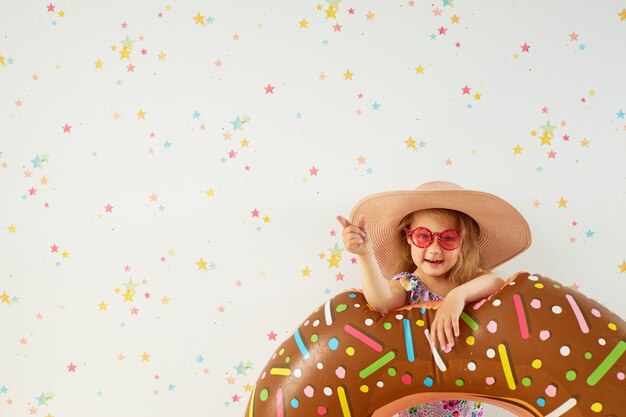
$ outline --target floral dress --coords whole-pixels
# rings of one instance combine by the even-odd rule
[[[465,400],[447,400],[415,405],[398,413],[398,417],[482,417],[484,412],[484,403]],[[399,280],[404,289],[409,292],[409,298],[408,303],[413,304],[425,301],[440,300],[444,298],[430,291],[415,274],[407,272],[402,272],[391,279],[394,280]]]

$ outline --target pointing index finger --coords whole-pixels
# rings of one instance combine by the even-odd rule
[[[339,215],[335,217],[341,224],[344,228],[349,226],[352,224],[347,219]]]

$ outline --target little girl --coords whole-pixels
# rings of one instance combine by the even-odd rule
[[[351,214],[352,223],[340,215],[336,217],[342,225],[344,246],[349,252],[358,255],[364,294],[369,304],[376,310],[385,313],[408,304],[432,300],[443,300],[438,308],[430,330],[430,341],[434,347],[437,343],[445,353],[451,350],[459,333],[459,317],[466,303],[485,298],[500,289],[505,282],[490,270],[521,253],[530,245],[531,239],[529,226],[521,214],[511,205],[497,196],[483,192],[467,190],[449,182],[428,182],[414,190],[378,193],[365,198],[357,203]],[[482,403],[460,400],[452,400],[417,405],[401,412],[400,417],[434,416],[441,417],[480,417],[483,413]]]

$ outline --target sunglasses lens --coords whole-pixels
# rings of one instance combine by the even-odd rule
[[[420,227],[416,229],[411,233],[412,241],[417,247],[424,248],[428,247],[432,242],[433,237],[430,231],[425,228]]]
[[[440,237],[439,243],[441,247],[447,250],[454,250],[459,246],[460,242],[460,237],[459,233],[455,230],[450,229],[443,232]]]

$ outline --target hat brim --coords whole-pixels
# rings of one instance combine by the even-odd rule
[[[358,225],[361,218],[365,218],[365,226],[372,241],[374,252],[382,273],[388,279],[392,277],[403,244],[397,237],[396,233],[400,222],[406,215],[419,210],[438,208],[457,210],[470,216],[478,223],[480,230],[478,243],[486,268],[492,269],[518,255],[528,248],[531,242],[531,234],[529,225],[518,210],[500,197],[484,192],[461,189],[453,190],[408,190],[377,193],[364,198],[357,203],[351,212],[350,221]]]

